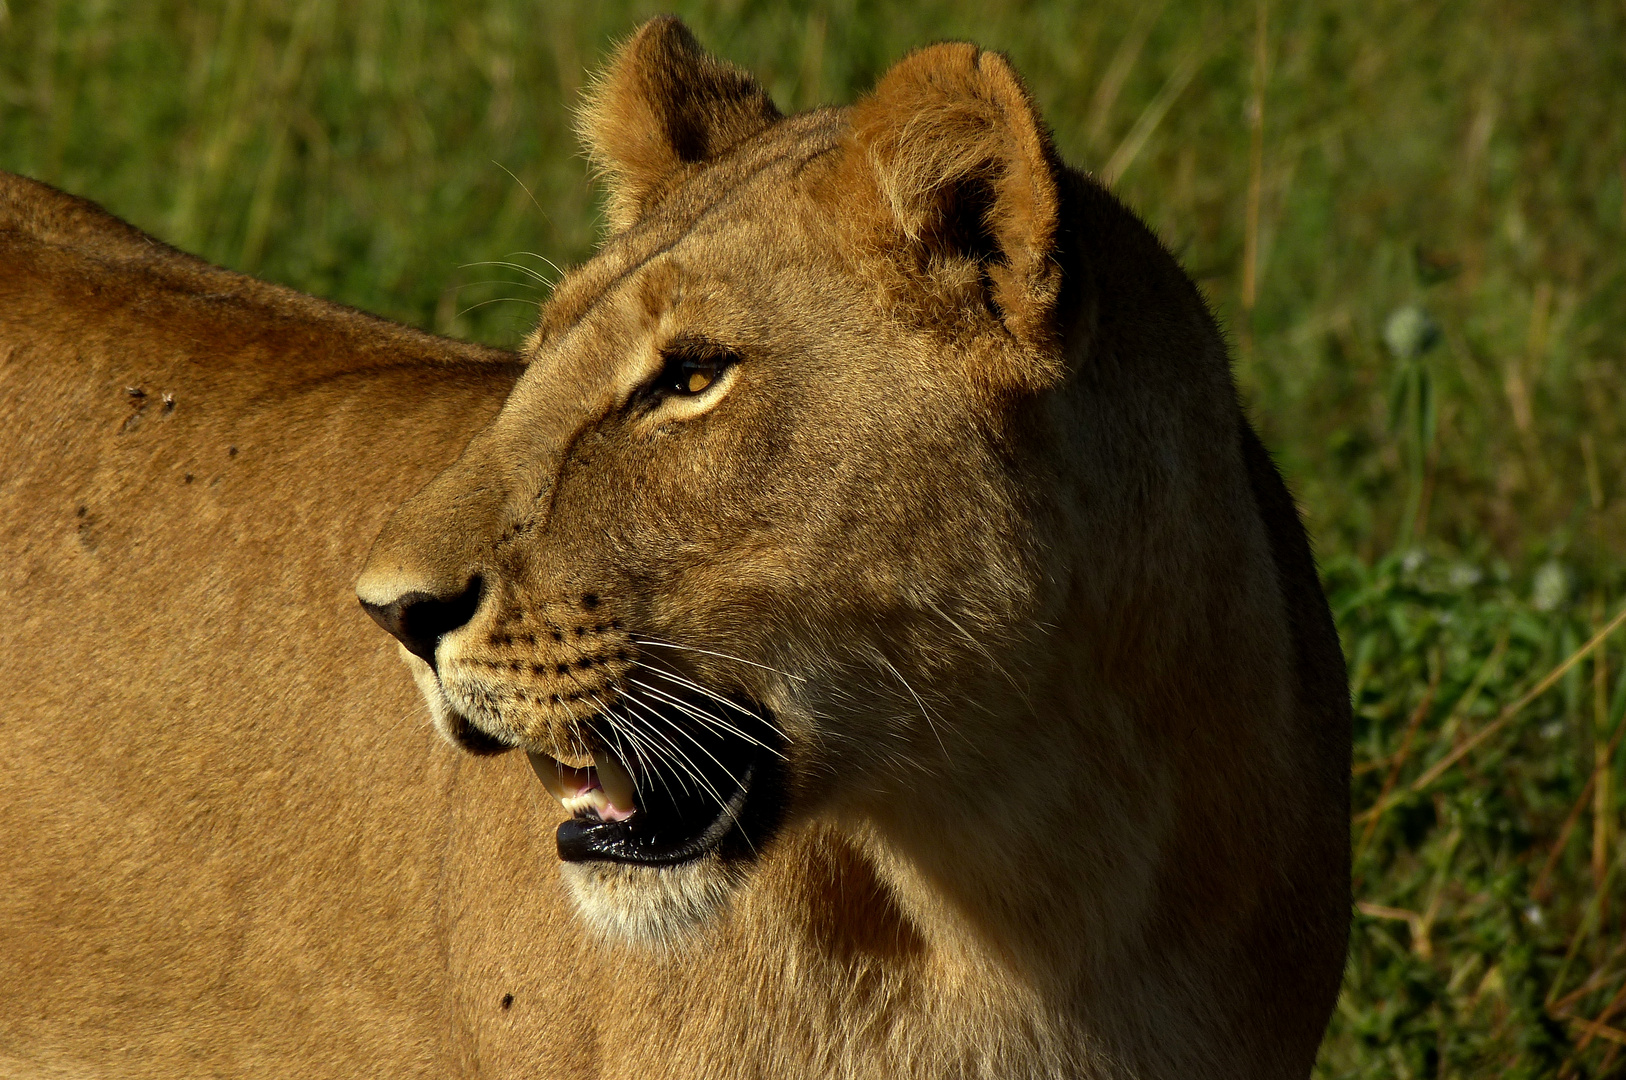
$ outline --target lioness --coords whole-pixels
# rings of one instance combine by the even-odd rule
[[[624,45],[591,94],[581,128],[609,186],[612,236],[554,291],[516,377],[503,363],[153,250],[106,219],[56,233],[12,214],[0,301],[7,399],[5,507],[12,615],[0,666],[9,694],[2,1054],[18,1073],[778,1077],[1304,1077],[1340,981],[1346,931],[1348,710],[1340,651],[1293,503],[1238,407],[1222,343],[1198,293],[1152,235],[1095,183],[1061,165],[1022,85],[1002,56],[953,43],[908,56],[857,106],[782,117],[752,78],[704,53],[678,21],[656,19]],[[468,433],[467,450],[388,520],[355,587],[365,609],[398,638],[437,731],[469,754],[431,753],[377,647],[337,610],[335,583],[364,523]]]

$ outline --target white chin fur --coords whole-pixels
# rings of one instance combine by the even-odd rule
[[[714,854],[678,866],[658,868],[604,862],[560,864],[561,873],[584,923],[604,938],[653,947],[676,947],[694,938],[708,923],[723,913],[741,880],[742,872],[728,868]],[[434,727],[451,745],[459,745],[452,733],[451,711],[431,666],[401,647],[400,652],[430,709]]]
[[[739,877],[712,854],[680,866],[656,868],[605,862],[561,863],[561,872],[584,922],[605,938],[661,947],[676,946],[692,938],[726,909]]]

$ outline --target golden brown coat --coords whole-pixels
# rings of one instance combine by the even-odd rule
[[[1195,289],[1146,230],[1091,181],[1061,166],[1021,84],[1001,56],[944,45],[903,60],[859,106],[782,119],[750,78],[701,53],[680,23],[658,19],[627,44],[596,88],[582,127],[611,188],[613,236],[554,292],[520,371],[505,356],[439,340],[201,265],[52,190],[13,179],[0,188],[0,529],[8,556],[0,665],[8,755],[0,759],[0,1071],[14,1075],[1304,1077],[1339,983],[1347,918],[1347,711],[1341,658],[1292,502],[1238,409],[1221,342]],[[438,745],[397,659],[348,594],[371,538],[402,499],[361,575],[362,599],[457,594],[478,576],[482,603],[415,670],[441,734],[481,752],[500,742],[548,752],[592,739],[591,695],[621,693],[659,639],[753,660],[689,657],[685,674],[768,709],[785,733],[781,810],[757,850],[665,870],[558,863],[553,831],[562,819],[519,754],[472,756]],[[709,395],[640,398],[677,343],[722,341],[737,359]],[[585,644],[538,632],[573,619]]]

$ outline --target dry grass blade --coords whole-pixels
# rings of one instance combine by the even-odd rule
[[[1533,688],[1501,712],[1496,719],[1449,753],[1417,779],[1410,788],[1414,792],[1421,791],[1492,735],[1504,727],[1525,707],[1555,685],[1560,678],[1601,644],[1626,621],[1626,608],[1623,608],[1608,625],[1551,671]]]
[[[1402,765],[1409,756],[1412,743],[1411,735],[1417,724],[1427,714],[1428,702],[1426,698],[1408,726],[1408,732],[1400,748],[1392,758],[1371,763],[1366,768],[1356,767],[1352,772],[1353,777],[1388,764],[1391,768],[1381,794],[1369,809],[1356,817],[1355,822],[1368,821],[1368,828],[1357,851],[1356,860],[1364,849],[1373,828],[1372,822],[1388,809],[1390,804],[1384,800],[1390,793]],[[1472,708],[1484,686],[1498,666],[1507,649],[1510,635],[1505,629],[1499,636],[1490,654],[1477,670],[1468,687],[1453,705],[1450,716],[1442,726],[1442,731],[1449,731]],[[1437,669],[1430,682],[1431,689],[1438,684],[1439,673]]]
[[[1626,1045],[1626,1032],[1614,1027],[1593,1021],[1589,1021],[1578,1017],[1567,1017],[1566,1022],[1584,1033],[1584,1038],[1598,1037],[1619,1045]]]
[[[1159,3],[1140,6],[1131,27],[1121,40],[1119,46],[1092,95],[1086,131],[1089,145],[1098,145],[1105,134],[1117,98],[1136,63],[1151,31],[1166,4],[1164,0]]]
[[[1417,729],[1431,708],[1438,688],[1441,674],[1441,665],[1436,665],[1423,697],[1409,719],[1405,729],[1400,748],[1395,755],[1379,795],[1372,807],[1362,815],[1367,820],[1353,860],[1358,863],[1373,835],[1383,812],[1387,809],[1389,796],[1403,766],[1408,758]]]
[[[1169,109],[1198,71],[1202,58],[1199,50],[1194,49],[1181,60],[1152,101],[1148,104],[1102,170],[1101,179],[1108,186],[1114,185],[1134,161],[1163,119]]]
[[[1250,162],[1244,234],[1243,268],[1240,299],[1245,310],[1252,311],[1256,301],[1260,219],[1263,187],[1263,169],[1264,99],[1267,82],[1268,40],[1268,14],[1265,0],[1259,0],[1256,12],[1252,86],[1248,117],[1250,130]]]
[[[1606,1024],[1621,1007],[1626,1004],[1626,983],[1623,983],[1611,1000],[1597,1016],[1593,1023],[1600,1026]],[[1589,1029],[1579,1041],[1576,1048],[1577,1052],[1584,1050],[1590,1042],[1598,1033]]]
[[[1364,901],[1358,901],[1355,906],[1362,914],[1375,918],[1406,922],[1410,931],[1413,950],[1424,959],[1431,958],[1432,950],[1428,935],[1428,918],[1422,913],[1400,908]]]
[[[1622,734],[1626,732],[1626,722],[1618,725],[1615,733],[1594,768],[1566,818],[1547,858],[1531,890],[1531,896],[1539,901],[1547,898],[1550,877],[1567,845],[1576,824],[1604,770],[1606,764],[1618,747]]]

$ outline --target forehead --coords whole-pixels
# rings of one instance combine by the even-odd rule
[[[828,174],[846,128],[844,109],[815,111],[786,119],[716,162],[695,167],[691,175],[677,177],[657,206],[626,231],[610,238],[588,263],[570,273],[554,291],[525,350],[531,354],[545,342],[577,325],[612,298],[620,303],[641,301],[657,307],[670,304],[692,273],[727,269],[711,259],[722,250],[712,242],[736,240],[742,231],[763,239],[785,235],[815,209],[808,190]],[[744,246],[739,251],[743,270],[771,264],[769,251]],[[701,249],[702,258],[686,258],[687,249]]]

